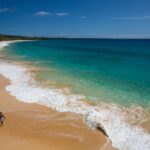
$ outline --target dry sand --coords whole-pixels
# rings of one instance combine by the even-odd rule
[[[17,101],[13,96],[9,95],[9,93],[5,91],[5,87],[9,84],[8,80],[1,76],[0,77],[0,110],[5,114],[6,120],[4,124],[4,127],[0,127],[0,150],[113,150],[116,148],[112,148],[111,142],[99,131],[90,129],[86,124],[81,116],[75,114],[67,113],[61,113],[54,111],[49,108],[35,104],[29,104]]]

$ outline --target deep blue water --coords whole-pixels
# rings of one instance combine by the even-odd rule
[[[62,85],[67,85],[71,88],[72,92],[86,95],[89,98],[97,101],[112,102],[119,103],[126,105],[136,104],[144,106],[150,106],[150,40],[111,40],[89,39],[69,39],[67,40],[59,40],[37,41],[17,43],[13,44],[9,47],[8,47],[6,52],[10,55],[19,60],[32,62],[32,64],[48,70],[46,71],[40,72],[39,77],[44,80],[51,80]]]

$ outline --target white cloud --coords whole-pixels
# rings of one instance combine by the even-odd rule
[[[82,19],[87,19],[89,17],[83,16],[79,17]]]
[[[48,16],[52,14],[49,12],[44,11],[40,11],[38,12],[34,15],[39,16]]]
[[[116,20],[150,20],[150,16],[143,16],[139,17],[116,17],[112,19]]]
[[[0,8],[0,13],[9,12],[14,11],[14,8]]]
[[[62,12],[60,13],[56,13],[57,16],[66,16],[70,14],[63,12]]]
[[[52,13],[45,11],[40,11],[36,13],[35,12],[35,16],[49,16],[49,15],[62,17],[65,16],[69,15],[69,13],[63,12],[56,13]]]

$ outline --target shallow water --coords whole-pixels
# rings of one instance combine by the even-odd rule
[[[85,40],[78,39],[74,40],[56,40],[44,41],[28,42],[12,44],[7,50],[8,54],[20,60],[29,61],[35,65],[48,70],[43,71],[38,74],[39,79],[43,80],[47,80],[54,81],[60,85],[69,86],[74,93],[82,94],[86,95],[88,99],[92,99],[98,101],[108,101],[127,105],[136,104],[144,106],[150,105],[150,40]]]

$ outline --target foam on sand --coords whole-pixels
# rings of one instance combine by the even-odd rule
[[[22,42],[29,41],[33,41],[31,40],[15,40],[11,41],[0,41],[0,50],[3,50],[1,49],[7,46],[9,46],[9,44],[17,42]]]
[[[10,63],[4,62],[0,62],[0,73],[11,81],[10,85],[5,88],[11,95],[15,96],[18,100],[23,101],[29,103],[37,103],[51,108],[58,111],[63,112],[71,112],[83,115],[85,116],[87,123],[91,128],[95,128],[98,122],[103,126],[105,130],[112,142],[113,146],[114,146],[122,150],[142,150],[140,149],[149,150],[150,148],[150,135],[141,128],[137,126],[133,126],[126,122],[126,117],[127,117],[122,108],[116,105],[112,104],[102,104],[98,106],[92,106],[82,101],[85,96],[68,93],[66,94],[61,89],[57,89],[43,88],[38,82],[33,79],[29,69],[20,64]],[[137,119],[142,118],[140,115]],[[133,114],[133,116],[138,114]],[[141,110],[142,112],[142,107]]]

